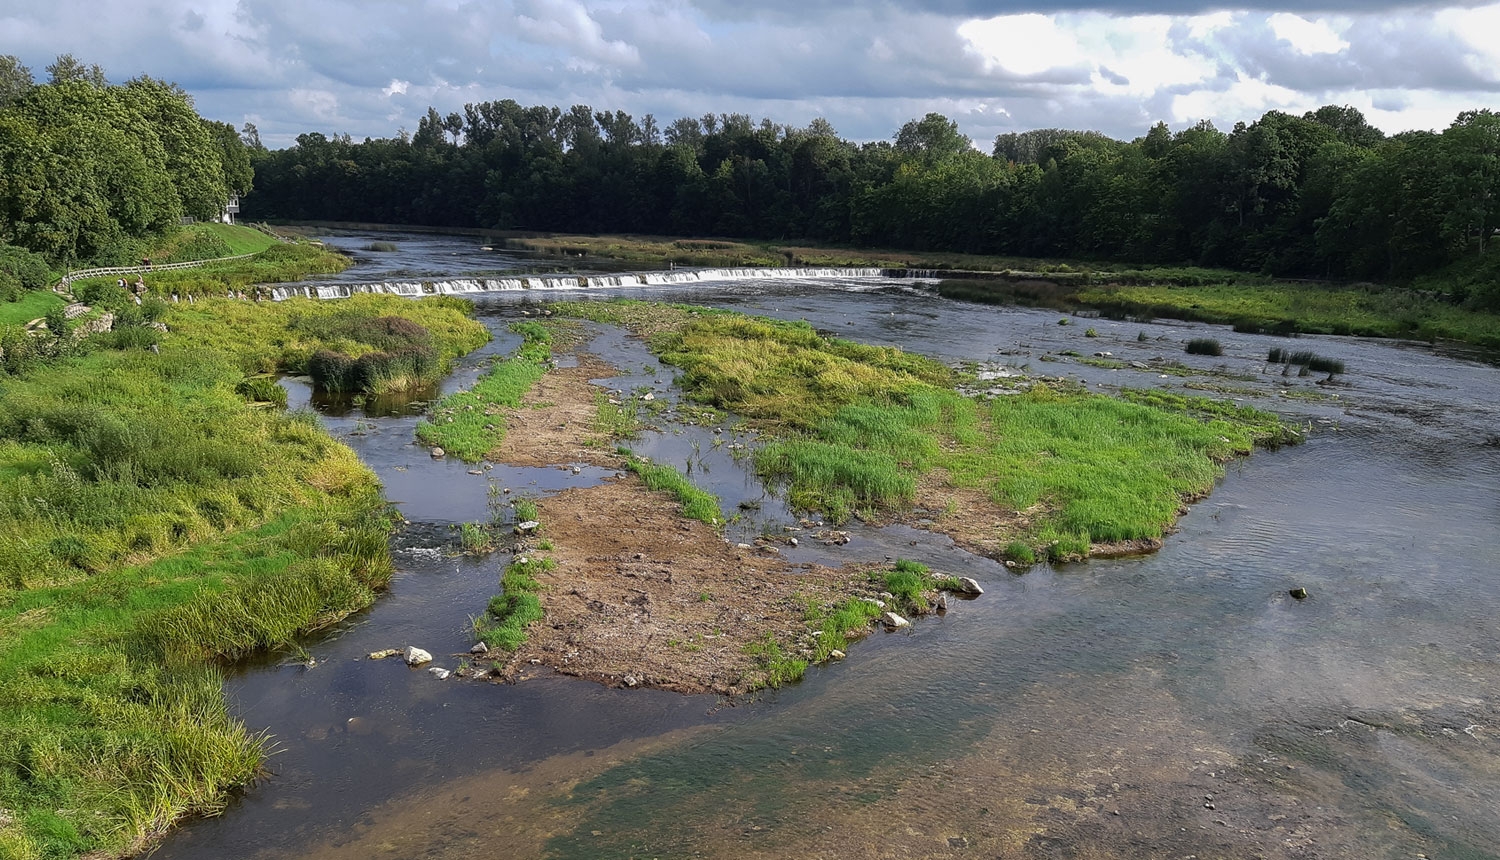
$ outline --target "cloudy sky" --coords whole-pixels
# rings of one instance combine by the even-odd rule
[[[656,116],[662,126],[678,117],[735,111],[800,126],[821,115],[847,139],[890,139],[903,122],[934,110],[950,117],[987,152],[996,133],[1052,126],[1096,130],[1129,140],[1161,120],[1176,130],[1206,118],[1225,129],[1275,108],[1299,113],[1324,104],[1352,104],[1385,131],[1446,127],[1461,109],[1500,108],[1500,2],[1389,0],[1244,0],[1236,7],[1205,0],[875,0],[863,3],[784,0],[0,0],[0,54],[18,55],[41,79],[54,56],[69,52],[120,82],[141,73],[177,82],[193,94],[203,115],[235,124],[254,122],[268,146],[284,146],[304,130],[384,138],[414,127],[430,104],[445,113],[473,102],[511,98],[523,104],[578,105]]]

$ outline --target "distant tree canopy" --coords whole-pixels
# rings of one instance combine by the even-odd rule
[[[111,86],[98,66],[87,65],[65,54],[48,67],[49,81],[40,85],[15,57],[0,55],[0,243],[34,252],[56,264],[125,261],[135,256],[135,242],[163,234],[176,226],[184,215],[207,220],[218,216],[232,192],[250,190],[252,174],[248,151],[233,127],[200,118],[189,95],[175,85],[145,77]]]

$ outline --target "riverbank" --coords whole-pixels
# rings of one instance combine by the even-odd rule
[[[445,362],[485,341],[488,333],[454,300],[418,302],[392,297],[365,297],[358,304],[260,303],[210,298],[164,307],[155,351],[116,338],[5,378],[0,408],[0,681],[0,854],[25,860],[138,852],[183,816],[215,813],[232,791],[254,780],[268,752],[265,738],[251,732],[224,707],[218,661],[286,643],[370,603],[392,572],[386,539],[391,522],[373,474],[310,417],[254,402],[253,374],[292,370],[318,347],[378,348],[350,337],[360,326],[309,327],[309,321],[397,316],[425,328]]]

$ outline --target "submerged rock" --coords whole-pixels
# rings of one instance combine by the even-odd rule
[[[427,670],[431,674],[438,680],[446,680],[452,673],[447,669],[440,667],[432,667]]]
[[[414,646],[408,646],[405,650],[404,655],[404,659],[407,664],[411,666],[418,666],[432,661],[433,657],[429,652]]]
[[[402,653],[397,649],[384,649],[368,653],[367,658],[371,660],[379,660]]]

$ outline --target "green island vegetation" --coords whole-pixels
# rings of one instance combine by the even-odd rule
[[[495,363],[470,390],[456,392],[445,397],[432,409],[430,418],[419,423],[416,433],[418,439],[468,462],[479,461],[503,441],[506,430],[503,418],[496,413],[496,407],[519,407],[524,396],[534,383],[544,375],[551,359],[551,331],[538,322],[526,321],[513,324],[511,330],[523,336],[523,343],[508,357]]]
[[[473,634],[476,641],[484,641],[490,648],[511,651],[518,649],[528,638],[527,628],[544,617],[538,594],[542,587],[536,578],[537,574],[554,569],[557,563],[549,558],[523,554],[519,551],[503,571],[500,582],[501,591],[488,601],[487,612],[473,620]],[[540,535],[542,531],[538,507],[534,499],[522,496],[512,501],[515,523],[538,523],[527,534]],[[544,540],[535,548],[543,552],[551,546]],[[502,520],[496,507],[496,525]]]
[[[869,346],[820,336],[810,326],[693,307],[619,300],[553,304],[556,314],[622,325],[643,334],[660,361],[681,367],[680,386],[694,400],[738,413],[775,438],[755,452],[754,466],[765,479],[787,483],[792,504],[841,521],[857,513],[870,518],[896,512],[913,503],[920,481],[940,475],[949,486],[982,491],[997,507],[1027,513],[1013,534],[995,534],[996,539],[1021,542],[1053,560],[1087,555],[1092,544],[1159,538],[1175,519],[1184,500],[1207,494],[1228,458],[1249,453],[1255,445],[1294,442],[1299,436],[1272,414],[1209,399],[1130,392],[1117,399],[1037,382],[1013,396],[984,400],[957,394],[958,372],[936,362],[891,348]]]
[[[756,686],[776,688],[801,679],[809,666],[826,662],[847,647],[849,640],[865,634],[885,610],[871,597],[850,597],[832,604],[821,603],[804,597],[803,621],[807,634],[803,641],[806,647],[800,655],[789,654],[771,634],[746,646],[746,652],[756,657],[764,674]],[[955,577],[933,573],[927,565],[907,559],[898,559],[892,566],[872,569],[866,577],[870,585],[891,595],[890,603],[897,612],[912,615],[927,614],[930,610],[929,597],[939,591],[961,591],[962,587]]]

